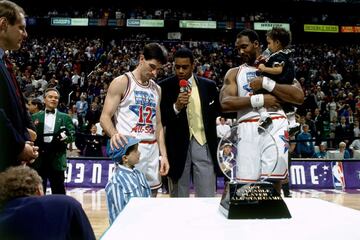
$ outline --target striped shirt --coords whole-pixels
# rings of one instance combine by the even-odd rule
[[[122,165],[117,165],[111,178],[107,184],[105,188],[106,193],[107,197],[107,201],[110,223],[111,224],[113,223],[118,215],[124,208],[131,198],[136,197],[151,197],[151,192],[150,187],[146,180],[145,175],[137,169],[131,169],[126,167]]]

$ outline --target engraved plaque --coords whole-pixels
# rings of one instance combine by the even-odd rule
[[[223,173],[229,180],[226,184],[219,207],[220,211],[229,219],[268,219],[291,218],[291,214],[281,196],[274,188],[273,184],[267,180],[278,163],[278,151],[274,139],[266,129],[264,129],[265,134],[258,136],[262,142],[266,143],[266,150],[270,150],[275,153],[274,156],[273,166],[268,166],[268,169],[259,169],[259,177],[254,181],[248,182],[240,180],[246,166],[239,164],[239,156],[244,156],[239,154],[240,151],[251,151],[251,149],[240,149],[239,146],[244,146],[238,142],[245,140],[241,135],[241,131],[239,131],[238,126],[234,126],[219,143],[218,150],[218,164]],[[253,146],[254,149],[262,149],[258,146]],[[260,152],[260,159],[254,159],[260,161],[262,157]],[[267,172],[264,176],[263,172]]]

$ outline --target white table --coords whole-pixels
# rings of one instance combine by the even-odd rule
[[[261,219],[251,220],[228,220],[219,210],[220,198],[133,198],[121,213],[113,224],[103,236],[101,240],[116,239],[145,240],[149,239],[184,240],[196,239],[203,240],[219,240],[223,239],[230,240],[234,239],[245,240],[265,240],[269,239],[278,240],[338,240],[342,239],[351,240],[360,240],[360,211],[348,208],[318,199],[304,198],[298,199],[294,198],[284,199],[292,215],[292,219],[265,220]]]

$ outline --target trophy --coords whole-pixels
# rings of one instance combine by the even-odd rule
[[[291,218],[290,213],[285,203],[280,195],[274,188],[273,184],[267,180],[275,169],[278,163],[278,149],[274,138],[267,129],[262,128],[264,133],[257,136],[259,144],[253,147],[246,139],[242,139],[239,135],[239,125],[236,125],[221,139],[218,146],[217,157],[219,166],[223,173],[229,180],[226,184],[221,200],[219,210],[229,219],[268,219]],[[252,159],[245,159],[250,151],[256,151],[259,150],[259,159],[254,159],[257,163],[259,167],[259,179],[250,182],[241,180],[241,176],[246,176],[246,165],[244,166],[242,161],[251,161]],[[273,165],[262,166],[261,159],[265,157],[269,158],[269,153],[266,157],[265,152],[273,152],[270,157],[273,161]]]

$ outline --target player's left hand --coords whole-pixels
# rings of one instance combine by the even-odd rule
[[[251,82],[250,83],[250,87],[255,91],[260,90],[258,89],[262,89],[262,80],[263,80],[261,76],[253,78]]]
[[[161,156],[160,163],[160,175],[162,176],[166,176],[168,174],[170,166],[169,165],[168,159],[167,156]]]
[[[259,64],[258,68],[262,73],[266,67],[265,65],[261,63],[262,64]]]

